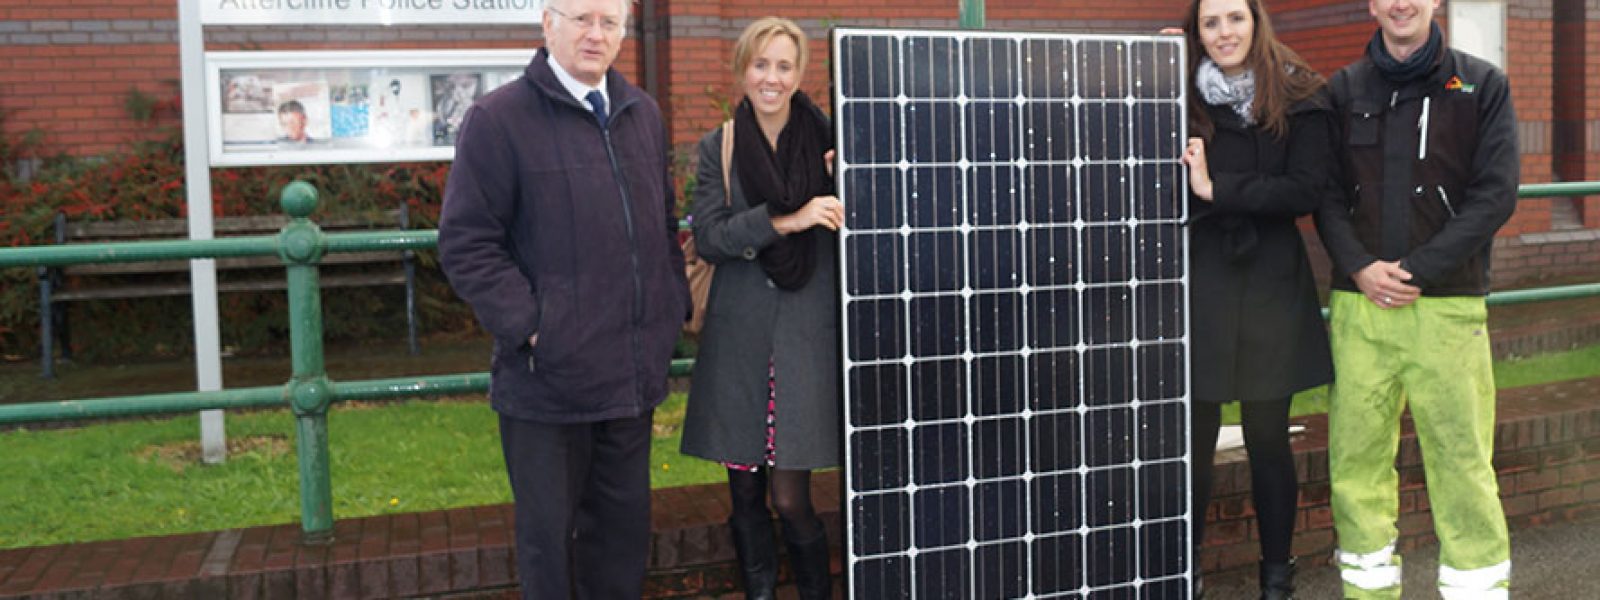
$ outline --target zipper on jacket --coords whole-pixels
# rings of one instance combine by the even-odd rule
[[[1418,123],[1419,135],[1419,141],[1418,160],[1425,160],[1427,155],[1428,143],[1428,131],[1431,97],[1425,96],[1421,113]]]
[[[633,292],[632,320],[634,325],[631,329],[632,354],[634,365],[634,376],[639,412],[643,412],[645,402],[642,378],[639,376],[642,347],[639,330],[642,319],[642,284],[637,236],[631,213],[631,202],[628,192],[627,181],[617,160],[613,143],[608,127],[600,127],[608,157],[615,178],[619,185],[625,227],[630,245],[630,259],[632,268]],[[618,113],[614,111],[611,116],[614,120]]]
[[[634,291],[634,305],[632,309],[635,324],[639,324],[642,301],[642,283],[639,273],[639,262],[637,237],[631,213],[631,200],[629,196],[625,178],[615,155],[613,143],[610,135],[609,128],[601,128],[608,157],[614,176],[619,183],[619,188],[623,211],[625,229],[630,243],[630,258],[633,269]]]
[[[1354,200],[1350,202],[1347,209],[1347,213],[1351,215],[1355,213],[1360,201],[1361,184],[1357,182],[1354,186]]]
[[[1392,91],[1389,107],[1391,109],[1395,108],[1398,100],[1398,96],[1399,90],[1397,89]]]
[[[1442,184],[1435,187],[1437,187],[1442,203],[1451,217],[1455,217],[1457,214]]]

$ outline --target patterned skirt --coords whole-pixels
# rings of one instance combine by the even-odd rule
[[[766,422],[765,450],[763,463],[754,464],[746,464],[730,462],[723,462],[723,466],[730,469],[749,472],[757,472],[763,464],[769,468],[775,467],[775,406],[776,402],[775,387],[775,370],[772,362],[769,358],[769,368],[767,381],[768,387]]]

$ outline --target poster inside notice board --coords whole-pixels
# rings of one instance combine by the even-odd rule
[[[207,54],[211,161],[217,166],[450,160],[463,116],[474,101],[497,88],[520,78],[534,50],[471,50],[407,51],[315,52],[219,52]]]

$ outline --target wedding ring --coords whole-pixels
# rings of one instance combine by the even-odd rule
[[[1383,298],[1382,296],[1381,302],[1386,305],[1392,304],[1392,298],[1388,296],[1384,296]]]

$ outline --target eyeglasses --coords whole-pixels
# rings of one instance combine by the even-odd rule
[[[555,14],[576,24],[581,28],[587,30],[597,27],[604,33],[608,35],[615,34],[620,30],[622,25],[621,20],[613,17],[598,17],[592,13],[575,17],[567,14],[551,6],[545,8]]]

